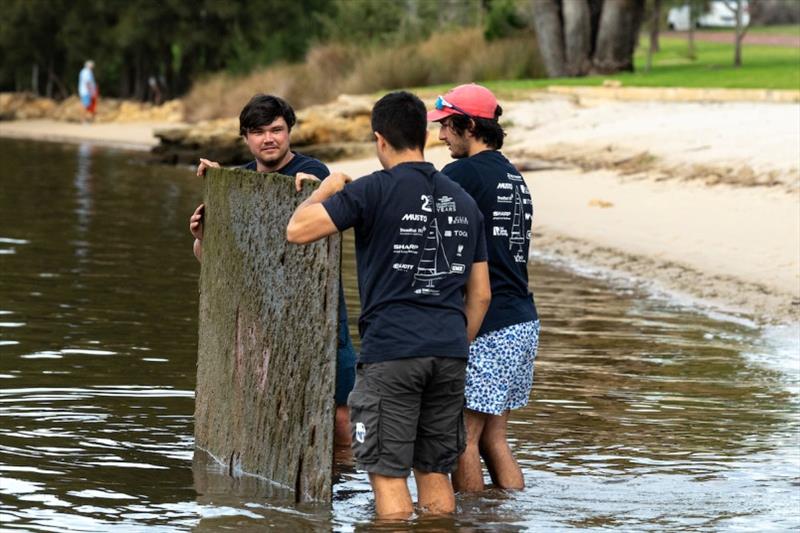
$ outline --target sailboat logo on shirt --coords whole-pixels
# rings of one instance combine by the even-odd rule
[[[416,289],[414,292],[418,294],[423,294],[438,295],[439,291],[435,287],[436,282],[449,274],[451,270],[449,261],[446,255],[442,242],[442,236],[438,227],[438,221],[434,218],[428,228],[420,259],[414,277],[412,286],[416,286],[417,282],[423,283],[422,287]]]
[[[525,221],[523,205],[523,200],[519,188],[514,187],[514,200],[513,213],[509,239],[509,249],[515,251],[514,256],[515,261],[519,263],[525,263],[526,259],[524,251],[524,246],[526,241],[525,236]]]

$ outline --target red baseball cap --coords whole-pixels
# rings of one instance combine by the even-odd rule
[[[452,115],[458,114],[489,119],[494,119],[497,106],[497,99],[490,90],[477,84],[472,83],[458,86],[452,89],[443,96],[438,97],[435,104],[435,109],[427,113],[428,121],[435,122]]]

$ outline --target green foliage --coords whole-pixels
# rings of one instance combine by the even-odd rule
[[[581,78],[534,79],[487,83],[487,87],[505,90],[537,88],[552,85],[591,86],[601,85],[605,79],[620,80],[624,86],[641,87],[733,88],[800,90],[800,48],[758,45],[746,45],[743,50],[744,64],[738,68],[732,66],[732,44],[716,43],[699,41],[695,43],[697,50],[697,59],[693,61],[686,58],[686,40],[678,38],[661,38],[661,52],[655,54],[653,68],[649,73],[637,68],[636,72],[619,74],[611,76],[593,76]],[[637,65],[644,63],[646,52],[641,46],[635,57]]]
[[[342,43],[352,43],[364,45],[371,44],[385,44],[393,39],[399,31],[405,15],[404,6],[399,2],[391,0],[333,0],[333,11],[329,14],[317,14],[316,17],[323,29],[323,35],[330,40]]]
[[[129,0],[122,2],[99,0],[4,0],[0,31],[0,90],[29,90],[33,84],[31,77],[34,65],[38,66],[40,87],[56,88],[54,94],[74,92],[77,74],[86,59],[93,58],[96,63],[96,76],[103,94],[142,98],[146,95],[148,77],[155,76],[162,80],[167,95],[178,95],[187,89],[195,77],[210,71],[245,72],[256,66],[283,60],[290,61],[302,58],[310,41],[320,35],[320,27],[309,13],[323,13],[331,8],[328,0],[261,0],[254,2],[243,0]]]
[[[519,0],[490,0],[489,6],[489,10],[486,21],[484,35],[487,40],[510,37],[526,27],[526,21],[521,17],[520,12],[522,8],[521,4]]]
[[[331,12],[315,13],[315,18],[322,25],[324,38],[337,43],[354,44],[364,47],[404,44],[427,38],[434,32],[456,26],[474,26],[482,19],[484,8],[484,0],[331,0]]]

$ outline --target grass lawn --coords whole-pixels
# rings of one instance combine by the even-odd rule
[[[800,24],[788,24],[784,25],[758,26],[752,26],[748,29],[748,33],[770,35],[779,35],[796,36],[800,35]],[[708,28],[703,28],[702,31],[708,31]],[[728,32],[733,30],[727,29]]]
[[[796,48],[761,45],[744,45],[742,51],[743,67],[733,68],[733,44],[704,42],[695,41],[696,59],[691,61],[687,56],[687,43],[685,39],[661,38],[661,51],[654,56],[653,67],[650,72],[644,72],[648,42],[647,38],[642,38],[635,57],[636,72],[578,78],[534,79],[495,81],[482,82],[488,87],[499,92],[539,88],[551,85],[584,86],[602,85],[603,80],[612,79],[621,81],[623,86],[656,87],[721,88],[751,88],[800,90],[800,49]],[[450,86],[425,87],[425,93],[441,92]]]

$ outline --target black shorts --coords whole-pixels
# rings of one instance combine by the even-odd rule
[[[349,397],[353,452],[359,468],[372,473],[393,477],[408,477],[411,467],[426,472],[450,473],[455,470],[458,458],[465,448],[465,432],[463,416],[466,359],[435,357],[418,357],[358,365],[355,385]]]

